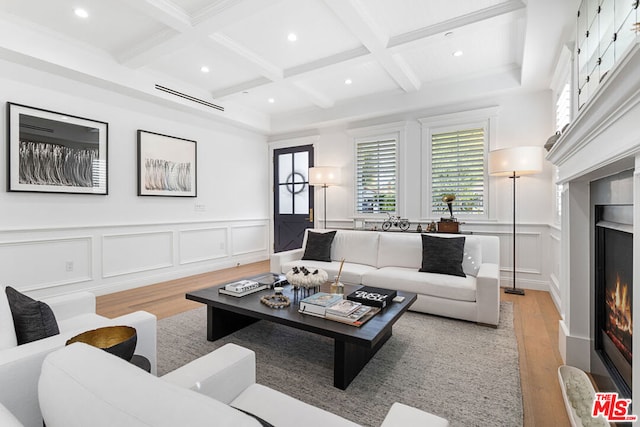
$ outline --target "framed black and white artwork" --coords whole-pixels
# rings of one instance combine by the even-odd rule
[[[137,136],[138,142],[138,196],[164,196],[197,197],[197,142],[191,140],[169,136],[142,130],[138,130]]]
[[[7,103],[8,125],[8,191],[91,194],[104,195],[108,194],[108,123],[13,103]]]

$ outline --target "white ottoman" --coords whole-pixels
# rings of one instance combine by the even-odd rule
[[[409,406],[396,402],[392,406],[380,427],[403,427],[410,426],[433,427],[448,427],[450,423],[445,419],[437,416]]]

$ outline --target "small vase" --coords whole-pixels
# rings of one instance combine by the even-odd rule
[[[339,294],[344,295],[344,284],[341,282],[337,280],[337,277],[331,284],[330,289],[330,293],[335,294]]]

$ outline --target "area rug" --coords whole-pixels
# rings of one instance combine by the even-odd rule
[[[345,391],[333,387],[333,343],[331,339],[264,321],[258,322],[215,342],[206,341],[206,311],[204,307],[158,321],[158,375],[162,375],[232,341],[257,352],[257,382],[366,426],[379,426],[393,403],[400,402],[436,414],[449,420],[451,426],[522,426],[523,415],[517,344],[513,327],[513,304],[503,302],[501,306],[500,323],[497,329],[477,325],[473,323],[411,312],[406,312],[394,326],[393,335],[364,368]]]

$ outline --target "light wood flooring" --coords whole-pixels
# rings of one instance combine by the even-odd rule
[[[523,395],[524,427],[545,426],[569,426],[557,378],[557,369],[562,363],[558,348],[558,327],[559,315],[548,293],[528,290],[525,296],[511,295],[502,293],[502,300],[514,302],[514,325],[519,349],[521,382]],[[186,292],[232,281],[242,277],[261,273],[269,270],[269,261],[255,263],[165,282],[97,297],[97,312],[108,317],[115,317],[138,310],[144,310],[154,314],[160,319],[202,306],[201,304],[184,299]]]

